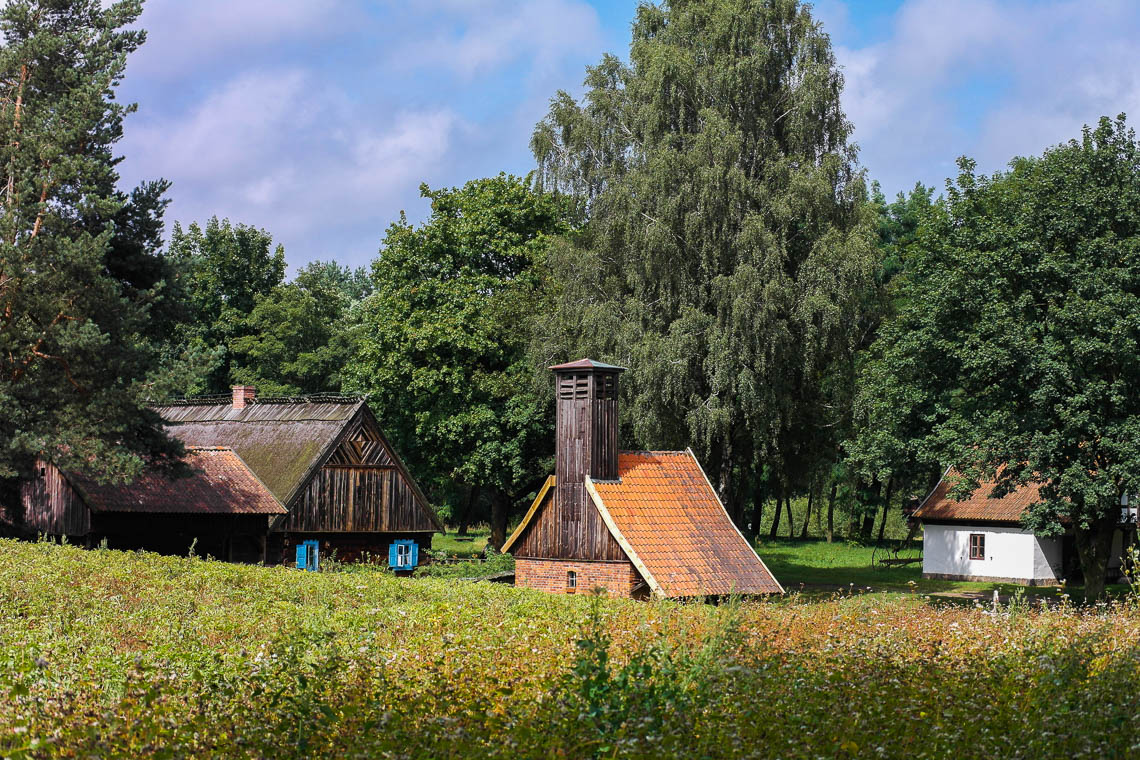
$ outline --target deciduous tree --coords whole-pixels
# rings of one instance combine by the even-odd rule
[[[561,288],[554,308],[543,322],[535,355],[542,360],[590,354],[630,367],[623,406],[624,425],[642,447],[698,447],[730,511],[742,522],[742,494],[767,462],[777,496],[808,486],[811,476],[800,460],[806,457],[816,470],[834,462],[836,425],[843,412],[827,395],[842,385],[827,382],[834,362],[850,360],[865,289],[872,287],[876,258],[873,221],[840,98],[843,82],[828,38],[805,6],[793,0],[675,0],[661,5],[642,4],[637,11],[628,65],[610,55],[588,70],[582,102],[561,91],[532,137],[541,187],[576,197],[587,222],[583,232],[554,250],[550,259]]]
[[[871,455],[953,465],[965,475],[957,490],[963,496],[985,478],[996,478],[995,497],[1030,482],[1041,483],[1041,499],[1023,517],[1024,526],[1046,536],[1073,529],[1089,599],[1101,595],[1122,494],[1140,493],[1140,146],[1122,116],[1085,129],[1081,138],[1048,150],[1039,158],[1016,158],[1008,171],[989,177],[977,175],[972,161],[961,159],[958,180],[948,186],[947,203],[934,207],[912,248],[899,316],[884,327],[861,383],[860,408],[866,419],[860,444]]]
[[[361,303],[359,348],[346,372],[345,390],[368,392],[381,420],[419,480],[433,486],[436,495],[447,492],[451,481],[481,490],[491,498],[492,544],[502,545],[510,507],[521,497],[535,490],[550,469],[552,401],[548,392],[535,392],[534,369],[526,353],[532,319],[546,308],[548,282],[545,258],[549,238],[567,231],[567,206],[546,193],[535,192],[520,178],[502,175],[470,182],[460,188],[421,191],[432,203],[431,217],[418,228],[403,219],[389,227],[379,258],[372,264],[373,293]]]

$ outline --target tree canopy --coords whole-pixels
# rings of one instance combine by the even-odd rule
[[[161,363],[158,341],[173,317],[169,270],[159,251],[166,182],[145,183],[127,195],[118,190],[114,147],[122,135],[123,116],[134,108],[115,100],[114,93],[124,74],[127,56],[145,40],[144,32],[130,28],[141,12],[140,2],[126,0],[105,6],[97,0],[43,1],[13,0],[0,11],[0,162],[3,166],[3,187],[0,191],[0,476],[23,471],[35,456],[46,456],[70,468],[92,470],[109,477],[130,477],[146,459],[165,459],[181,451],[165,434],[145,400],[164,393],[171,366]]]
[[[550,396],[534,393],[534,369],[527,355],[529,325],[546,304],[548,281],[544,263],[548,238],[568,230],[568,206],[550,195],[532,190],[518,177],[503,175],[469,182],[461,188],[421,191],[433,203],[430,218],[418,228],[402,219],[390,227],[371,273],[374,292],[362,302],[357,316],[359,336],[355,355],[345,371],[345,390],[365,393],[418,479],[439,493],[456,484],[470,496],[470,489],[480,489],[491,501],[493,541],[503,543],[509,507],[536,487],[547,474],[552,445]]]
[[[859,445],[867,456],[912,456],[917,460],[954,466],[963,476],[960,494],[976,488],[980,479],[996,478],[998,496],[1029,482],[1040,483],[1042,500],[1028,509],[1024,525],[1040,534],[1055,535],[1072,526],[1090,598],[1100,595],[1122,494],[1140,493],[1140,147],[1122,117],[1084,130],[1081,138],[1048,150],[1041,157],[1014,159],[1008,172],[978,177],[971,161],[962,159],[957,182],[949,185],[946,203],[935,207],[919,231],[903,293],[904,302],[897,318],[885,326],[860,385],[860,409],[867,419]]]
[[[623,407],[625,424],[640,446],[675,448],[693,443],[707,462],[725,500],[739,519],[747,484],[758,485],[765,463],[778,490],[804,485],[808,472],[835,459],[835,411],[825,379],[854,346],[854,329],[877,263],[872,215],[840,99],[843,83],[829,40],[806,7],[792,0],[732,0],[716,3],[677,0],[662,6],[640,5],[633,25],[629,65],[610,55],[588,70],[582,102],[561,91],[532,137],[540,187],[577,197],[585,229],[551,253],[552,268],[560,289],[552,312],[542,322],[537,354],[542,360],[590,354],[630,367]]]
[[[175,222],[167,254],[181,271],[190,315],[173,339],[178,351],[189,351],[204,359],[205,366],[198,379],[184,389],[185,393],[219,393],[228,391],[232,380],[232,343],[258,324],[248,325],[248,321],[260,298],[267,297],[284,282],[286,267],[284,249],[279,245],[274,248],[271,234],[264,230],[212,217],[203,229],[194,222],[185,229]],[[256,346],[247,348],[257,354]],[[288,381],[278,380],[283,387]],[[262,317],[270,317],[263,309]]]

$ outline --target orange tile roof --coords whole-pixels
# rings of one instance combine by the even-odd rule
[[[989,496],[995,485],[996,481],[985,481],[965,500],[957,501],[949,493],[961,476],[956,472],[948,471],[933,491],[914,513],[914,517],[929,521],[981,521],[1019,523],[1022,515],[1028,507],[1041,500],[1039,484],[1028,484],[1001,498],[996,499]]]
[[[688,597],[709,595],[782,593],[783,589],[732,522],[691,451],[677,452],[620,452],[619,457],[619,482],[587,481],[591,494],[614,534],[654,591],[668,597]]]
[[[154,469],[147,469],[129,484],[101,484],[89,477],[69,471],[66,476],[94,512],[121,512],[187,514],[286,514],[287,510],[231,449],[215,447],[188,448],[184,462],[193,470],[190,476],[172,478]]]

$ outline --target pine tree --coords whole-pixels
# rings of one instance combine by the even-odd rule
[[[127,55],[144,41],[144,32],[128,28],[142,11],[140,2],[126,0],[104,8],[98,0],[12,0],[0,12],[0,164],[4,175],[0,193],[0,476],[18,475],[38,455],[47,455],[65,466],[84,468],[109,477],[130,477],[148,459],[170,457],[180,449],[164,435],[157,416],[146,408],[146,398],[164,394],[167,373],[159,371],[157,336],[178,309],[169,284],[170,270],[158,252],[165,182],[147,183],[128,195],[118,191],[113,146],[121,138],[123,117],[134,108],[115,101],[113,92],[123,76]]]

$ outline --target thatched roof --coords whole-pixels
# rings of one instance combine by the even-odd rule
[[[190,472],[186,477],[173,476],[156,468],[149,468],[129,484],[100,483],[87,475],[71,472],[63,474],[93,512],[124,512],[216,515],[245,514],[282,515],[288,511],[230,448],[189,448],[184,461]]]
[[[231,448],[258,476],[282,503],[289,504],[309,475],[331,449],[346,426],[366,404],[362,398],[323,396],[310,399],[262,400],[238,409],[228,401],[181,402],[155,408],[168,425],[170,433],[188,446],[221,446]]]

